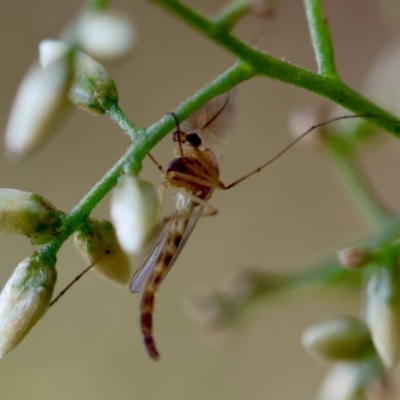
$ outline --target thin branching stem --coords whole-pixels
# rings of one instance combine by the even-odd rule
[[[320,0],[304,0],[307,20],[308,22],[311,39],[315,54],[318,67],[319,74],[334,79],[338,78],[334,60],[334,54],[328,22],[324,17]]]
[[[141,129],[132,122],[125,114],[121,109],[117,103],[110,103],[107,108],[106,112],[111,119],[120,126],[121,129],[130,137],[131,141],[134,141],[138,135],[142,134],[143,129]]]
[[[230,31],[234,26],[249,10],[253,1],[249,0],[233,0],[220,11],[213,19],[214,24],[218,26],[221,30]]]
[[[325,97],[359,114],[375,116],[373,121],[400,138],[400,125],[396,118],[367,100],[349,88],[336,78],[329,32],[324,20],[319,2],[311,0],[305,0],[310,14],[309,18],[312,35],[320,36],[320,40],[315,45],[320,74],[316,74],[272,57],[247,45],[229,33],[230,28],[244,12],[246,1],[235,1],[214,21],[209,20],[177,0],[153,0],[171,11],[188,24],[192,26],[238,57],[239,61],[209,84],[200,90],[173,111],[179,120],[183,121],[199,108],[216,96],[232,89],[242,82],[255,76],[262,75],[294,85]],[[59,235],[42,249],[43,256],[55,255],[67,238],[85,222],[95,207],[117,183],[121,174],[125,172],[136,174],[140,171],[143,158],[158,142],[174,128],[176,121],[167,113],[156,123],[147,129],[136,126],[123,112],[115,102],[105,103],[104,107],[108,116],[122,128],[129,136],[131,143],[127,151],[121,158],[64,219]],[[343,174],[354,189],[354,194],[372,224],[382,226],[387,214],[372,199],[371,194],[367,192],[354,168],[345,158],[339,164],[345,172]],[[91,4],[95,9],[104,7],[109,3],[105,0],[93,0]],[[324,274],[341,274],[336,265],[331,264]],[[299,278],[298,282],[302,283],[321,275],[317,274],[303,280]],[[296,286],[295,280],[289,279],[287,284]]]
[[[394,116],[374,104],[338,80],[316,74],[261,52],[247,45],[228,32],[220,29],[212,22],[178,0],[153,0],[176,15],[182,20],[232,53],[248,65],[259,74],[299,87],[328,99],[352,111],[356,114],[371,115],[378,117],[372,121],[397,137],[400,137],[400,121]]]

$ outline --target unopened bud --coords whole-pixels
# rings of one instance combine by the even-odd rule
[[[77,32],[81,48],[90,55],[101,60],[114,60],[126,56],[131,50],[135,40],[135,33],[133,24],[124,16],[110,11],[104,12],[96,12],[88,14],[84,17],[79,25]]]
[[[357,247],[348,248],[341,250],[337,253],[337,257],[341,265],[346,268],[351,269],[359,269],[364,267],[370,259],[370,255],[366,249]]]
[[[335,317],[317,324],[307,329],[302,336],[302,342],[304,347],[314,356],[319,360],[330,361],[356,360],[362,358],[372,347],[372,343],[369,331],[366,325],[354,317],[346,316]]]
[[[340,363],[334,366],[328,374],[320,389],[317,398],[319,400],[388,400],[392,399],[392,390],[386,374],[383,367],[379,364],[379,360],[373,359],[367,359],[359,362]]]
[[[65,42],[58,40],[46,39],[39,43],[39,60],[40,64],[44,69],[48,67],[55,62],[67,56],[68,52],[70,51],[69,47]]]
[[[114,82],[110,77],[104,67],[86,54],[81,52],[77,52],[75,57],[74,66],[74,76],[72,84],[69,91],[68,97],[72,103],[81,108],[94,114],[104,114],[106,110],[105,107],[106,103],[117,103],[118,99],[117,89]]]
[[[5,135],[5,143],[8,154],[15,159],[20,159],[37,149],[46,139],[52,135],[56,127],[61,123],[70,107],[67,97],[67,92],[71,79],[72,67],[70,58],[67,54],[50,63],[47,68],[43,68],[36,62],[31,68],[23,80],[19,88],[12,107]]]
[[[43,244],[54,238],[61,222],[62,212],[54,207],[52,204],[41,196],[35,194],[14,189],[3,189],[0,189],[0,232],[8,234],[19,234],[29,236],[34,244]]]
[[[74,241],[75,244],[88,264],[95,263],[93,270],[115,282],[124,284],[128,282],[130,275],[130,268],[128,258],[121,248],[117,240],[113,225],[108,220],[91,219],[87,227],[84,231],[78,231],[75,236]]]
[[[159,209],[159,200],[156,192],[152,184],[138,177],[124,175],[112,192],[111,207],[110,211],[112,220],[116,230],[118,240],[124,251],[131,255],[138,254],[148,243],[153,234],[158,223]]]
[[[43,317],[49,307],[57,275],[55,267],[55,259],[45,260],[36,253],[18,264],[13,274],[8,281],[2,291],[0,297],[0,357],[2,357],[16,347],[28,333],[33,326]]]
[[[371,277],[367,291],[367,300],[366,319],[371,332],[372,338],[376,349],[387,368],[393,368],[399,360],[400,352],[400,298],[399,275],[398,266],[390,268],[382,267]]]

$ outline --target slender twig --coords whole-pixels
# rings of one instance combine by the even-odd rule
[[[222,9],[213,19],[214,24],[225,30],[230,31],[234,26],[249,10],[251,6],[252,0],[234,0]]]
[[[247,45],[226,31],[222,31],[210,21],[197,12],[176,0],[153,0],[153,2],[158,3],[176,15],[186,23],[199,31],[235,55],[241,60],[246,63],[259,74],[302,88],[326,98],[358,114],[374,115],[381,118],[374,119],[373,122],[400,138],[400,122],[395,117],[366,99],[339,81],[315,74],[284,61],[276,59]]]
[[[334,60],[334,54],[328,22],[323,15],[321,1],[319,0],[304,0],[306,15],[308,22],[311,39],[315,54],[318,67],[319,74],[334,79],[338,78]]]
[[[120,127],[130,138],[133,141],[141,134],[143,133],[143,129],[141,129],[132,122],[123,112],[117,103],[110,103],[106,110],[106,112],[110,118],[120,126]]]

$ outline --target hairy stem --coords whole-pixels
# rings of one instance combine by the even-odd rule
[[[230,3],[217,14],[213,19],[214,24],[219,26],[220,29],[228,31],[232,29],[237,22],[247,13],[251,5],[252,1],[250,0],[235,0]]]
[[[319,74],[334,79],[338,78],[334,60],[334,53],[329,29],[327,20],[323,16],[322,8],[320,0],[304,0],[304,1],[311,39],[315,54],[318,67]]]
[[[358,114],[377,116],[371,122],[379,125],[400,139],[400,121],[395,117],[366,99],[338,80],[316,74],[261,52],[247,45],[229,33],[220,29],[212,22],[178,0],[153,0],[176,15],[186,23],[202,33],[235,55],[260,75],[266,76],[301,88],[326,98]]]

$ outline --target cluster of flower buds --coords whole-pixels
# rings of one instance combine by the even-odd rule
[[[370,332],[366,324],[351,316],[340,316],[319,323],[307,329],[302,338],[303,345],[314,357],[321,361],[336,363],[322,385],[318,398],[320,400],[339,400],[368,399],[375,400],[388,399],[390,392],[387,373],[374,348]]]
[[[33,255],[20,262],[0,294],[0,358],[12,350],[20,343],[30,330],[44,315],[49,307],[57,275],[55,267],[55,258],[47,258],[35,252]]]
[[[0,233],[25,235],[31,238],[33,244],[43,244],[54,238],[57,233],[57,229],[60,225],[64,213],[56,208],[48,201],[41,196],[35,194],[14,189],[0,189]]]
[[[6,131],[5,140],[7,154],[14,160],[22,159],[33,152],[44,143],[65,118],[71,108],[68,99],[74,104],[96,114],[101,114],[105,112],[105,103],[117,102],[118,98],[115,85],[103,66],[84,53],[80,49],[103,58],[117,59],[127,54],[132,47],[134,36],[133,29],[125,17],[107,12],[88,13],[75,28],[71,45],[71,40],[44,40],[39,46],[39,62],[35,62],[23,79],[13,104]]]
[[[115,282],[123,284],[127,283],[130,276],[130,272],[129,259],[123,251],[118,243],[113,225],[108,220],[90,219],[84,229],[76,232],[74,240],[75,244],[88,264],[94,264],[93,270],[97,272],[101,275]]]

